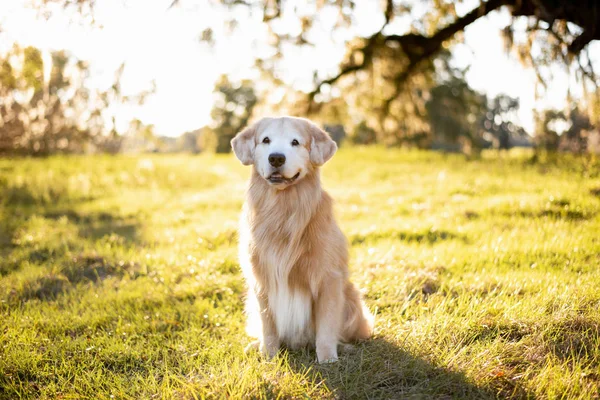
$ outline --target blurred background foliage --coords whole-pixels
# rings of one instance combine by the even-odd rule
[[[485,148],[508,149],[516,145],[550,151],[563,150],[578,153],[600,151],[598,124],[600,120],[598,81],[590,62],[589,43],[600,38],[600,5],[594,0],[575,2],[564,0],[492,0],[476,2],[469,12],[458,14],[457,2],[442,0],[413,1],[389,0],[380,2],[383,25],[375,33],[346,41],[346,54],[335,74],[315,69],[312,88],[300,90],[285,79],[282,73],[283,63],[290,52],[314,45],[318,38],[313,28],[316,14],[334,10],[338,16],[331,33],[353,30],[362,16],[355,12],[355,0],[317,0],[300,10],[289,0],[210,0],[211,7],[222,8],[229,17],[222,21],[232,33],[237,29],[240,12],[261,18],[269,34],[268,50],[256,55],[254,62],[259,79],[244,79],[223,75],[215,84],[211,123],[177,137],[159,137],[152,126],[132,119],[127,132],[119,132],[114,121],[114,109],[132,104],[142,105],[154,92],[154,86],[133,96],[122,94],[121,81],[124,65],[115,71],[113,85],[98,90],[89,85],[89,64],[63,50],[44,55],[38,48],[15,46],[0,56],[0,153],[42,155],[56,153],[123,152],[143,151],[156,152],[228,152],[230,139],[253,119],[266,114],[290,114],[308,117],[323,125],[338,142],[440,149],[475,154]],[[450,61],[452,47],[463,40],[462,32],[468,25],[499,9],[508,10],[515,21],[525,19],[526,30],[517,31],[510,23],[502,32],[508,51],[537,73],[541,97],[549,78],[548,68],[559,63],[569,69],[583,88],[584,97],[570,101],[568,109],[543,111],[535,114],[535,131],[528,133],[518,123],[519,99],[503,95],[489,97],[473,89],[465,79],[466,70],[455,67]],[[94,24],[95,0],[31,0],[31,5],[47,20],[57,13],[71,13],[74,22]],[[211,28],[199,27],[199,41],[209,46],[221,46]],[[410,32],[403,34],[393,34],[394,21],[410,20]],[[292,30],[281,27],[285,17],[294,19],[300,29]],[[169,8],[190,6],[194,0],[174,0]],[[511,79],[490,74],[489,79]]]
[[[46,155],[59,152],[76,153],[96,151],[115,152],[120,151],[122,139],[115,129],[114,120],[108,116],[107,109],[131,102],[142,104],[151,91],[140,93],[134,97],[121,95],[120,80],[124,65],[116,71],[113,84],[107,90],[93,90],[86,85],[89,74],[89,66],[85,61],[77,59],[65,51],[51,52],[45,60],[39,48],[14,46],[0,61],[0,153]]]

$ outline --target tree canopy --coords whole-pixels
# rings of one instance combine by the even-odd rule
[[[470,1],[430,0],[420,1],[386,0],[381,2],[381,25],[374,33],[364,36],[357,35],[346,44],[347,51],[337,73],[323,77],[315,73],[315,86],[309,94],[310,108],[314,107],[325,87],[339,83],[342,78],[364,71],[372,74],[374,64],[385,61],[388,66],[381,76],[395,89],[385,97],[384,107],[388,108],[404,89],[413,76],[420,73],[434,59],[454,42],[461,40],[461,34],[467,26],[495,11],[505,9],[515,18],[526,18],[526,28],[518,33],[513,24],[508,24],[503,31],[507,46],[516,52],[520,59],[537,70],[539,77],[543,80],[540,68],[553,62],[576,65],[581,76],[596,85],[598,81],[586,52],[591,41],[600,39],[600,3],[595,0],[504,0]],[[273,46],[280,50],[274,55],[275,62],[260,60],[261,66],[277,68],[277,56],[281,54],[285,46],[314,46],[313,24],[317,16],[326,9],[336,9],[339,15],[333,30],[350,29],[362,17],[355,12],[358,0],[323,0],[311,2],[311,6],[301,11],[292,0],[222,0],[212,2],[230,7],[246,6],[254,13],[261,14],[264,22],[269,26]],[[292,30],[282,29],[281,23],[285,16],[286,25],[295,18],[300,29]],[[396,22],[409,17],[411,29],[402,33]],[[457,4],[467,8],[471,5],[469,11],[459,14]],[[174,6],[194,1],[190,0],[173,0]]]
[[[321,14],[332,10],[338,15],[330,36],[355,32],[354,36],[345,41],[346,54],[340,62],[337,72],[326,72],[315,69],[313,86],[301,101],[294,95],[296,108],[304,101],[304,112],[319,119],[324,110],[343,96],[344,102],[357,114],[364,116],[368,125],[377,130],[380,141],[391,143],[409,140],[418,143],[424,135],[431,137],[431,130],[450,131],[438,123],[442,115],[435,116],[435,103],[440,97],[451,98],[443,91],[453,84],[456,107],[463,101],[464,114],[469,120],[448,119],[459,124],[450,136],[459,137],[465,132],[487,131],[505,148],[509,135],[524,135],[524,130],[505,119],[509,109],[516,110],[520,104],[507,102],[507,98],[483,100],[464,83],[464,73],[451,67],[448,61],[452,45],[462,40],[462,34],[467,26],[495,11],[506,10],[513,18],[502,31],[507,49],[525,65],[534,69],[543,88],[546,84],[549,66],[561,65],[576,74],[585,91],[589,87],[595,92],[599,82],[592,65],[589,50],[589,43],[600,38],[600,2],[593,0],[574,1],[566,0],[504,0],[470,1],[428,0],[423,1],[395,0],[381,1],[379,23],[370,34],[359,34],[355,28],[364,17],[359,13],[359,0],[323,0],[312,2],[305,8],[290,0],[214,0],[214,4],[233,9],[249,9],[251,14],[258,14],[269,29],[270,44],[274,50],[270,56],[257,58],[257,66],[278,85],[283,84],[280,73],[287,48],[314,47],[323,34],[315,26]],[[469,107],[477,108],[476,103],[489,108],[483,115],[492,115],[492,120],[481,118],[474,122]],[[174,0],[173,7],[188,4],[193,0]]]

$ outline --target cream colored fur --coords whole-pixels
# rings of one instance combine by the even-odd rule
[[[261,351],[268,357],[274,356],[282,344],[295,348],[308,345],[315,346],[319,363],[337,360],[337,343],[369,338],[372,333],[373,317],[363,304],[358,291],[349,280],[347,243],[334,218],[331,198],[321,187],[318,167],[328,161],[336,151],[336,145],[326,133],[308,120],[290,117],[263,119],[240,133],[231,142],[236,155],[244,165],[254,165],[240,223],[240,263],[248,285],[247,311],[249,333],[258,338]],[[286,163],[277,169],[269,164],[268,156],[273,153],[285,154]],[[281,174],[285,182],[275,182],[268,180],[274,172]]]

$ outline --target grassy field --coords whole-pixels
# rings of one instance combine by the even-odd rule
[[[344,350],[337,364],[317,365],[313,351],[283,352],[272,361],[263,361],[257,353],[243,354],[246,343],[243,310],[244,284],[237,263],[236,224],[250,170],[229,156],[54,157],[47,159],[0,159],[0,398],[350,398],[600,398],[600,167],[597,161],[560,159],[555,162],[530,164],[523,158],[493,156],[470,162],[459,156],[360,148],[341,150],[323,170],[324,185],[336,200],[337,218],[350,243],[352,279],[363,289],[367,305],[377,314],[375,338]]]

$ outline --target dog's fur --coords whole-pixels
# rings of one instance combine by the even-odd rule
[[[247,308],[249,333],[258,338],[257,344],[265,356],[274,357],[282,343],[294,349],[307,345],[315,345],[319,363],[337,360],[337,343],[369,338],[372,333],[373,317],[363,304],[359,293],[349,280],[347,243],[333,216],[332,199],[320,186],[319,167],[331,158],[338,148],[328,135],[309,120],[291,117],[263,119],[239,133],[231,142],[236,155],[244,165],[254,165],[240,224],[240,261],[248,286]],[[285,154],[285,164],[277,169],[269,164],[268,156],[274,152]],[[270,143],[262,143],[265,137],[269,137]]]

